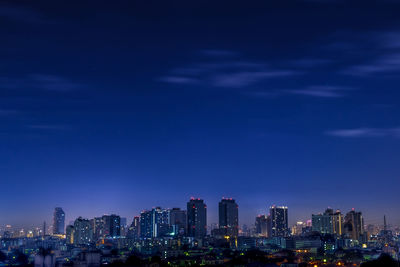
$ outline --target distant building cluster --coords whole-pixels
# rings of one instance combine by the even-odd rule
[[[15,251],[23,251],[28,256],[27,261],[39,266],[98,266],[119,261],[128,261],[127,255],[140,255],[141,259],[157,256],[166,261],[182,266],[180,259],[186,264],[198,264],[200,259],[210,265],[224,264],[227,260],[224,250],[235,252],[238,257],[245,256],[253,250],[262,251],[267,260],[278,259],[283,251],[292,251],[298,260],[311,265],[328,262],[338,265],[361,263],[385,253],[395,259],[399,259],[400,235],[400,228],[388,226],[384,216],[383,225],[365,225],[362,213],[353,209],[342,215],[341,210],[326,209],[323,213],[311,215],[311,219],[305,222],[298,222],[290,228],[289,223],[289,210],[287,206],[270,206],[267,214],[257,215],[252,226],[243,225],[239,228],[239,206],[233,198],[222,198],[218,204],[218,224],[209,225],[207,221],[207,206],[203,199],[192,198],[187,202],[186,209],[174,208],[168,209],[157,207],[142,212],[128,223],[127,219],[115,214],[99,216],[90,219],[79,217],[65,226],[65,213],[61,207],[56,207],[53,214],[53,221],[48,230],[46,223],[41,227],[26,231],[22,229],[15,231],[11,225],[7,225],[1,230],[0,249],[7,257],[7,265],[12,265]],[[348,253],[355,253],[356,250],[358,256],[350,261],[346,258]]]

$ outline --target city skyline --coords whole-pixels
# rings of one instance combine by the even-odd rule
[[[28,224],[24,225],[7,223],[8,224],[0,225],[0,227],[10,226],[14,229],[31,229],[38,228],[45,223],[46,231],[47,234],[59,234],[59,232],[54,232],[54,228],[56,216],[56,211],[61,210],[64,221],[63,220],[64,228],[63,226],[64,232],[68,225],[73,225],[76,218],[89,219],[87,220],[117,215],[116,216],[126,219],[127,225],[131,225],[135,218],[140,218],[142,214],[150,213],[156,209],[172,211],[174,210],[186,212],[190,201],[194,201],[199,200],[204,201],[203,199],[191,197],[185,208],[177,207],[153,206],[153,207],[141,209],[137,214],[126,216],[117,212],[106,213],[90,215],[86,214],[77,216],[72,215],[68,216],[61,207],[55,207],[54,212],[51,217],[35,225],[33,224]],[[333,208],[329,206],[314,213],[306,214],[301,218],[291,218],[288,214],[288,208],[290,207],[273,204],[256,214],[251,218],[246,218],[249,220],[243,222],[239,213],[239,229],[243,226],[248,227],[253,227],[257,228],[257,222],[256,218],[264,215],[269,217],[274,216],[272,210],[277,209],[285,209],[286,211],[284,219],[287,222],[285,227],[288,231],[298,223],[300,222],[305,223],[314,221],[314,218],[318,218],[325,215],[329,212],[333,214],[340,213],[343,219],[344,214],[357,210],[356,208],[346,209]],[[378,218],[365,218],[365,211],[362,211],[365,226],[369,225],[380,226],[384,225],[384,222],[393,227],[399,227],[399,225],[394,222],[386,219],[393,214],[385,214]],[[207,227],[210,229],[215,225],[219,225],[219,221],[221,220],[220,206],[222,202],[232,200],[240,211],[240,207],[236,200],[232,198],[222,197],[216,205],[216,214],[212,216],[212,220],[207,219]],[[206,206],[206,215],[208,219],[210,216],[208,205],[204,202]],[[271,217],[271,222],[273,225],[273,217]],[[324,231],[318,230],[319,233]]]
[[[3,40],[0,44],[0,225],[39,225],[52,222],[52,210],[62,206],[68,221],[81,216],[93,217],[105,214],[118,214],[130,220],[144,209],[159,206],[186,209],[186,202],[191,196],[200,197],[208,206],[207,222],[218,222],[218,203],[223,196],[235,198],[239,206],[239,222],[250,224],[271,205],[290,206],[289,224],[305,220],[329,207],[342,210],[360,209],[367,221],[378,223],[385,214],[392,225],[399,225],[400,149],[400,26],[400,3],[394,1],[294,0],[290,1],[214,2],[195,3],[184,1],[154,4],[135,1],[117,1],[111,7],[108,1],[58,2],[47,0],[39,2],[3,0],[0,4],[0,32]]]

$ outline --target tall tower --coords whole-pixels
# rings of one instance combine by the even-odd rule
[[[352,210],[346,214],[345,219],[344,229],[346,234],[348,238],[350,238],[354,240],[358,240],[360,241],[364,232],[364,224],[363,217],[361,212],[356,212],[354,209]]]
[[[387,231],[387,225],[386,221],[386,217],[384,214],[384,228],[385,234]]]
[[[140,219],[140,233],[141,237],[151,238],[154,237],[159,237],[163,236],[167,234],[169,230],[168,219],[168,210],[164,209],[160,207],[156,207],[149,211],[142,211]]]
[[[140,237],[140,218],[139,216],[135,216],[133,219],[131,226],[129,227],[128,236],[129,238],[133,238],[136,239]]]
[[[256,228],[256,234],[260,236],[267,237],[271,237],[271,216],[269,215],[258,215],[256,218],[255,226]]]
[[[61,207],[56,207],[54,211],[53,218],[53,234],[58,235],[63,235],[65,232],[65,214]]]
[[[102,233],[106,236],[112,237],[116,237],[120,236],[121,232],[120,230],[121,228],[121,220],[120,216],[113,214],[111,215],[103,215],[102,220],[103,221],[104,233]]]
[[[332,209],[328,208],[323,214],[318,214],[316,215],[312,214],[312,230],[318,232],[322,234],[334,234],[334,223],[333,221],[334,213]]]
[[[93,242],[93,231],[91,222],[87,219],[83,219],[82,217],[78,217],[74,222],[73,240],[74,244],[85,245],[87,245]]]
[[[274,237],[284,237],[288,236],[289,232],[288,221],[288,207],[284,206],[276,206],[274,205],[270,207],[271,225],[271,236]]]
[[[202,238],[206,236],[207,232],[207,207],[203,200],[198,198],[197,199],[193,198],[191,198],[189,202],[187,204],[187,216],[188,232],[188,236],[198,238]]]
[[[219,227],[222,231],[223,235],[231,237],[237,237],[238,235],[239,222],[238,221],[238,206],[233,198],[223,198],[222,199],[219,203]]]
[[[46,221],[43,222],[42,236],[44,237],[46,234]]]
[[[333,214],[332,219],[333,229],[333,233],[337,235],[337,236],[341,236],[343,231],[343,216],[340,210],[335,210],[337,211]]]
[[[187,214],[185,210],[181,210],[180,208],[174,208],[170,210],[169,209],[169,214],[168,218],[169,220],[169,224],[172,229],[172,233],[175,235],[181,234],[185,234],[186,232],[187,218]]]

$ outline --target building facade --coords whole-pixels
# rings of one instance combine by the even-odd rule
[[[65,214],[61,207],[56,207],[54,211],[53,218],[53,234],[56,235],[61,235],[65,234]]]
[[[223,198],[219,203],[219,226],[221,233],[225,236],[233,237],[237,237],[238,235],[239,227],[238,210],[238,206],[234,199],[230,198],[229,199],[225,198]]]
[[[289,232],[288,221],[288,208],[285,206],[275,206],[275,205],[270,207],[271,225],[271,237],[284,237],[288,236]]]
[[[193,198],[191,198],[189,202],[187,204],[187,214],[188,236],[198,238],[202,238],[206,236],[207,234],[207,207],[203,200],[198,198],[197,199]]]

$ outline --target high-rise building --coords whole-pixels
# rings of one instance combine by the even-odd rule
[[[93,242],[93,231],[91,223],[88,219],[84,219],[80,217],[75,220],[74,225],[74,239],[73,237],[74,244],[85,245],[89,244]]]
[[[135,216],[133,219],[131,226],[129,227],[128,234],[128,238],[131,238],[136,239],[140,237],[140,218],[139,216]]]
[[[128,228],[127,219],[126,217],[121,217],[120,222],[120,235],[124,237],[127,235]]]
[[[304,222],[300,221],[299,221],[293,226],[292,227],[292,231],[291,231],[293,236],[298,236],[303,234],[303,228],[307,226],[306,225]]]
[[[152,213],[153,212],[145,210],[147,211],[142,211],[140,217],[140,236],[143,238],[150,238],[153,236],[152,229],[153,229],[152,224]]]
[[[198,198],[197,199],[193,198],[191,198],[189,202],[187,204],[187,214],[188,236],[198,238],[202,238],[206,236],[207,234],[207,207],[203,200]]]
[[[112,214],[113,215],[104,215],[102,216],[103,226],[103,235],[106,237],[116,237],[120,236],[121,232],[120,231],[121,229],[120,216]]]
[[[288,236],[289,232],[288,221],[288,208],[285,206],[276,206],[274,205],[270,207],[271,225],[271,237],[284,237]]]
[[[312,214],[312,231],[314,231],[318,232],[322,234],[333,234],[333,211],[332,209],[328,209],[322,214]]]
[[[363,238],[364,230],[364,222],[363,217],[361,212],[356,212],[354,209],[349,212],[345,215],[344,232],[345,236],[353,240],[359,240],[359,241]]]
[[[183,235],[186,233],[187,215],[186,211],[179,208],[174,208],[170,210],[169,211],[169,222],[170,230],[171,234],[176,235]]]
[[[343,232],[343,223],[344,219],[342,214],[340,210],[336,210],[336,212],[334,212],[332,216],[333,234],[338,235],[336,236],[341,236]]]
[[[238,206],[233,198],[223,198],[222,199],[219,203],[219,228],[221,233],[225,236],[233,237],[237,237],[238,235],[239,226],[238,217]]]
[[[74,226],[72,225],[68,225],[66,228],[66,243],[69,244],[73,244],[74,242],[74,231],[75,233]]]
[[[267,237],[267,216],[265,215],[259,215],[256,217],[255,224],[255,232],[258,236]]]
[[[142,211],[140,219],[140,236],[148,238],[156,237],[160,237],[165,235],[169,233],[168,213],[170,213],[165,209],[161,209],[160,207],[156,207],[149,211]]]
[[[46,221],[43,222],[42,236],[45,236],[47,232],[46,227]]]
[[[61,207],[56,207],[54,211],[53,218],[53,234],[58,235],[62,235],[66,232],[64,231],[65,225],[65,214]]]
[[[91,218],[91,222],[93,233],[93,239],[96,241],[101,238],[104,237],[104,227],[103,218],[101,217],[96,217],[92,219]]]

